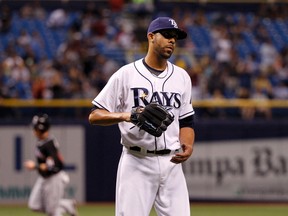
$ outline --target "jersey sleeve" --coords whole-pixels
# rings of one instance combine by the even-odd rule
[[[38,163],[45,163],[47,167],[47,170],[39,170],[39,173],[44,177],[48,177],[62,170],[64,166],[63,161],[63,159],[59,157],[59,150],[57,145],[57,141],[53,139],[50,140],[45,143],[45,144],[40,147],[40,151],[44,157],[38,158]]]
[[[93,105],[99,108],[104,109],[110,112],[115,112],[117,107],[118,107],[118,102],[120,97],[121,91],[120,92],[121,86],[121,71],[119,70],[113,74],[110,78],[107,83],[101,91],[94,99],[92,102]]]
[[[185,70],[185,74],[184,78],[185,82],[184,89],[185,87],[184,92],[182,96],[182,107],[181,109],[179,118],[180,120],[192,115],[194,115],[194,110],[192,104],[192,85],[191,80],[189,76]]]

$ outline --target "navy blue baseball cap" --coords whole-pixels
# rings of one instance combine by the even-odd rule
[[[187,33],[183,30],[179,28],[175,20],[169,17],[159,17],[155,19],[150,23],[150,24],[148,28],[147,34],[151,32],[152,33],[162,30],[174,30],[177,32],[178,36],[178,40],[184,39],[187,37]]]

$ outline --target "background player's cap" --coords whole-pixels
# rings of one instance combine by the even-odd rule
[[[47,132],[45,131],[49,130],[50,126],[50,120],[47,114],[37,114],[39,115],[35,115],[32,120],[32,124],[34,129],[37,130],[41,131],[42,132]]]
[[[178,35],[178,40],[184,39],[187,37],[187,33],[183,30],[178,28],[178,26],[175,20],[169,17],[159,17],[155,19],[154,19],[150,24],[148,28],[147,34],[151,32],[153,33],[157,31],[164,30],[176,30],[176,31]]]

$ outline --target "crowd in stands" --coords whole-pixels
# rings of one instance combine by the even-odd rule
[[[136,58],[138,54],[145,53],[146,29],[152,18],[158,15],[166,15],[175,18],[178,22],[179,26],[187,31],[193,27],[200,27],[209,31],[209,46],[207,50],[201,51],[193,38],[193,34],[185,41],[178,44],[178,50],[184,50],[189,56],[176,55],[171,61],[187,70],[192,78],[194,99],[233,98],[288,99],[288,40],[283,40],[280,46],[267,25],[271,22],[278,21],[282,23],[283,32],[288,31],[288,5],[261,4],[255,12],[240,12],[206,11],[202,6],[195,10],[177,7],[170,11],[158,11],[152,7],[138,7],[128,6],[124,4],[116,7],[100,8],[93,2],[88,2],[86,8],[78,12],[72,21],[68,22],[71,11],[59,7],[51,12],[43,9],[40,4],[34,5],[27,4],[20,9],[15,11],[5,5],[1,6],[0,35],[12,34],[13,17],[17,16],[21,19],[34,19],[45,20],[48,29],[65,29],[65,40],[60,43],[51,57],[47,56],[43,50],[47,48],[41,34],[37,31],[28,32],[24,27],[17,35],[12,35],[9,42],[2,49],[0,56],[0,98],[40,99],[79,98],[93,99],[103,87],[109,78],[118,68]],[[112,49],[123,50],[122,60],[104,54],[106,50]],[[246,118],[250,118],[255,114],[255,110],[244,109],[242,115]],[[271,115],[270,111],[266,109],[257,110],[267,117]],[[243,42],[249,36],[250,46],[242,48]]]

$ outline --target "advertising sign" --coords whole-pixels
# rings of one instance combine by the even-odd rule
[[[218,199],[241,200],[288,200],[288,139],[265,139],[233,141],[201,142],[195,144],[193,155],[190,159],[183,164],[191,199]]]
[[[30,159],[35,160],[34,151],[37,140],[34,136],[31,128],[23,126],[2,126],[0,129],[0,203],[20,203],[27,202],[30,192],[37,177],[36,171],[29,171],[24,168],[23,164],[25,160]],[[75,199],[79,202],[84,201],[85,197],[85,162],[84,157],[85,143],[84,141],[85,137],[84,128],[81,126],[65,126],[53,126],[50,133],[52,135],[56,138],[60,145],[60,150],[63,155],[66,167],[65,168],[67,173],[70,177],[70,182],[67,186],[66,191],[66,197]]]

